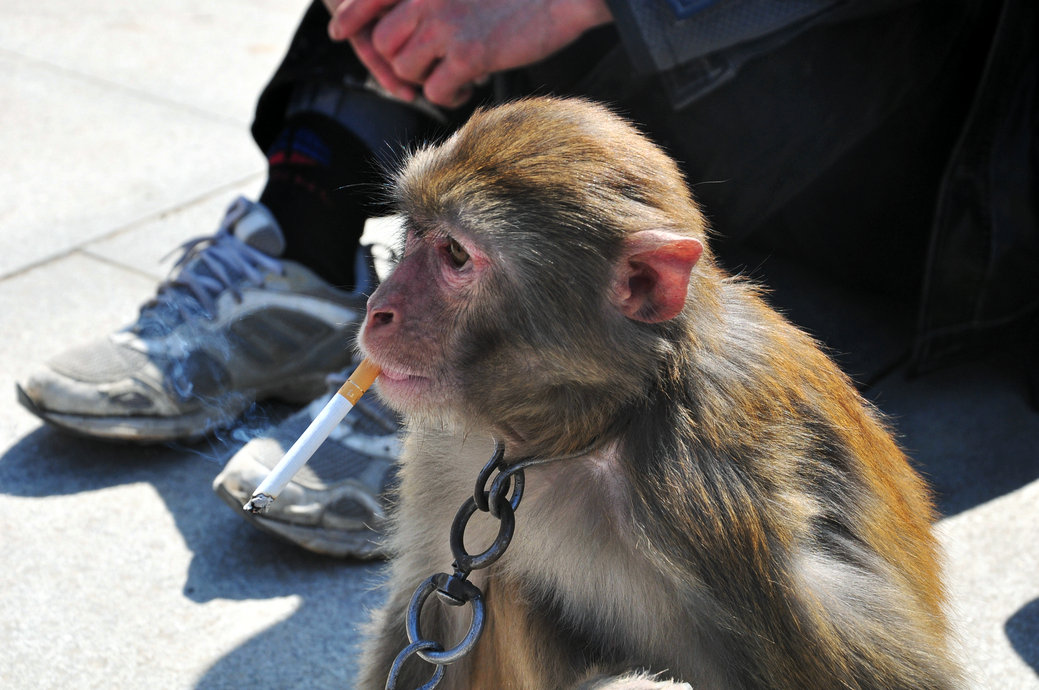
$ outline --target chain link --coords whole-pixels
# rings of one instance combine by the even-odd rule
[[[483,631],[485,620],[483,593],[476,585],[467,580],[472,571],[488,567],[501,557],[511,542],[515,527],[515,513],[523,496],[525,468],[549,462],[581,456],[591,451],[597,443],[564,458],[528,458],[506,466],[504,461],[505,449],[501,440],[495,440],[495,451],[478,475],[473,496],[465,501],[456,514],[450,530],[450,547],[454,558],[452,574],[438,573],[429,577],[418,586],[409,604],[406,625],[409,643],[396,657],[391,667],[386,684],[386,690],[395,690],[404,662],[413,655],[435,666],[431,679],[416,690],[433,690],[444,676],[446,666],[459,660],[475,647]],[[460,607],[469,604],[472,608],[472,618],[468,632],[456,646],[445,650],[441,643],[422,637],[420,620],[423,604],[434,591],[446,605]],[[489,514],[500,521],[498,534],[491,546],[479,554],[469,554],[464,547],[464,533],[470,519],[478,510]]]
[[[483,631],[484,623],[483,591],[467,580],[472,571],[487,567],[501,557],[511,540],[515,528],[514,513],[522,497],[522,469],[512,470],[503,483],[499,474],[489,492],[485,487],[490,477],[504,467],[504,444],[496,440],[494,453],[479,474],[473,496],[466,500],[453,519],[450,535],[450,544],[454,560],[452,574],[438,573],[426,579],[416,590],[409,604],[407,615],[407,636],[410,644],[399,653],[390,669],[385,690],[396,690],[398,679],[404,663],[409,657],[416,656],[436,666],[431,680],[418,689],[423,690],[435,688],[444,675],[445,667],[461,658],[474,647]],[[434,590],[447,605],[458,606],[471,604],[473,611],[468,634],[454,647],[446,651],[440,643],[422,638],[420,618],[423,605]],[[464,549],[464,533],[470,517],[478,510],[491,513],[501,522],[498,536],[488,549],[474,557]],[[510,478],[518,472],[516,490],[510,501],[505,497],[513,483]]]

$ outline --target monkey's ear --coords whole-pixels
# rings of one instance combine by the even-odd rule
[[[703,246],[698,239],[662,230],[646,230],[635,233],[628,238],[615,272],[613,296],[615,304],[627,318],[648,323],[666,321],[678,315],[684,307],[691,270],[702,254]]]

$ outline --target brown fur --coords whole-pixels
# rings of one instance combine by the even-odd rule
[[[386,369],[381,393],[408,416],[388,604],[376,616],[363,660],[361,688],[382,687],[391,660],[406,645],[402,620],[412,590],[430,573],[452,571],[447,529],[498,437],[506,440],[509,458],[567,455],[597,440],[594,450],[580,457],[530,468],[513,542],[502,560],[471,577],[486,593],[489,624],[474,653],[447,669],[444,688],[672,688],[671,678],[698,688],[948,688],[959,681],[949,656],[930,496],[879,417],[812,341],[768,307],[753,286],[722,274],[703,245],[707,228],[673,161],[621,119],[586,101],[534,99],[480,112],[447,143],[417,152],[397,176],[394,191],[410,232],[402,262],[371,299],[361,347]],[[436,604],[423,614],[423,634],[451,645],[465,633],[469,615]],[[490,543],[497,525],[477,514],[466,537],[471,551]],[[405,671],[408,688],[426,681],[431,669],[420,661]],[[464,265],[451,262],[458,245],[470,254]]]

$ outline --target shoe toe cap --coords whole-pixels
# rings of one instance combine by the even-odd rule
[[[164,393],[144,383],[150,367],[154,367],[146,355],[117,345],[107,340],[102,340],[90,344],[70,349],[54,357],[42,368],[32,373],[20,386],[25,394],[40,410],[63,414],[95,416],[140,416],[168,414],[175,409]]]
[[[20,386],[28,398],[41,410],[59,413],[96,416],[145,415],[161,413],[161,407],[152,391],[132,380],[120,381],[102,385],[79,381],[51,370],[43,370],[28,377]]]

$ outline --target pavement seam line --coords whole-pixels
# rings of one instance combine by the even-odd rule
[[[6,273],[0,274],[0,285],[10,279],[21,276],[50,263],[61,260],[78,252],[91,257],[103,259],[111,264],[127,268],[153,279],[154,276],[133,267],[99,255],[90,249],[90,245],[112,239],[123,233],[132,231],[148,223],[160,220],[165,216],[182,211],[194,205],[202,203],[237,187],[254,181],[264,175],[266,171],[257,171],[233,181],[214,188],[195,197],[133,219],[101,235],[71,246],[26,264]]]

